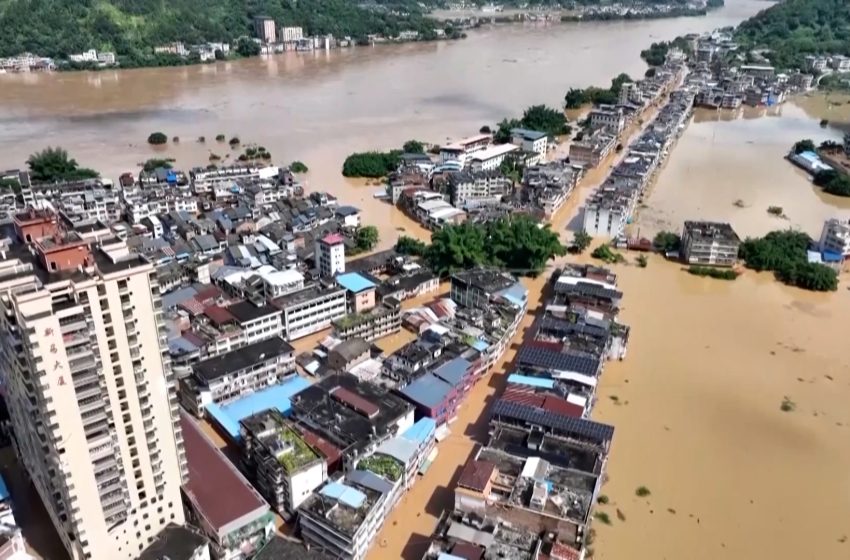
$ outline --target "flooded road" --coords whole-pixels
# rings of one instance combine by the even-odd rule
[[[210,153],[238,157],[226,144],[213,141],[217,133],[265,146],[279,165],[300,159],[312,169],[305,179],[309,190],[328,190],[364,210],[363,221],[381,225],[382,247],[392,244],[400,229],[412,227],[410,222],[371,197],[379,187],[348,182],[339,173],[343,159],[352,151],[398,147],[411,137],[435,143],[476,133],[480,127],[517,114],[534,102],[559,106],[568,88],[608,84],[613,76],[623,71],[640,78],[646,68],[638,53],[651,42],[736,24],[771,4],[760,0],[727,0],[727,6],[702,17],[640,21],[498,26],[473,32],[463,41],[380,46],[311,53],[294,53],[201,66],[114,71],[0,76],[0,145],[4,149],[0,168],[22,167],[28,155],[51,144],[66,147],[82,166],[94,167],[113,180],[152,156],[174,157],[181,168],[207,164]],[[162,149],[146,145],[148,134],[157,131],[181,140]]]

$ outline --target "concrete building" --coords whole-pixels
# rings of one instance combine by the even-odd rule
[[[338,286],[327,287],[319,284],[314,284],[302,290],[284,296],[272,302],[282,310],[283,324],[285,335],[288,340],[294,340],[325,329],[331,326],[331,322],[346,315],[347,311],[347,305],[346,290]]]
[[[821,73],[827,69],[828,64],[828,60],[826,57],[813,55],[809,55],[805,57],[806,70],[816,73]]]
[[[516,279],[509,274],[495,270],[480,268],[454,273],[451,278],[451,289],[450,296],[453,301],[464,307],[470,307],[487,308],[499,294],[517,284]]]
[[[138,560],[211,560],[210,550],[206,539],[202,536],[187,528],[174,524],[170,524],[162,530],[148,547],[137,556]]]
[[[497,170],[508,155],[519,151],[519,147],[513,144],[508,143],[499,145],[491,146],[473,153],[468,156],[468,162],[471,169],[476,172]]]
[[[614,238],[622,234],[634,209],[637,199],[637,192],[630,189],[606,189],[600,188],[589,197],[585,206],[583,229],[592,236],[604,236]]]
[[[327,478],[327,464],[318,452],[305,441],[300,432],[289,424],[277,409],[269,409],[243,419],[239,424],[243,445],[243,465],[261,493],[278,513],[288,520],[293,518],[297,509]]]
[[[548,145],[548,137],[545,133],[521,128],[511,129],[511,143],[520,147],[525,152],[530,152],[537,153],[541,159],[546,157]]]
[[[589,117],[591,127],[595,130],[602,128],[608,128],[616,134],[620,134],[624,128],[625,124],[625,116],[621,107],[605,105],[600,105],[591,110]]]
[[[302,27],[298,27],[294,26],[290,27],[285,26],[281,28],[281,41],[285,43],[291,43],[300,41],[304,38],[303,31]]]
[[[328,353],[327,360],[328,366],[338,371],[345,372],[364,361],[370,357],[370,345],[364,340],[360,338],[349,338],[333,347]]]
[[[469,137],[441,147],[439,157],[440,164],[454,161],[459,163],[462,168],[468,163],[470,156],[479,151],[484,150],[492,143],[492,137],[488,134],[480,134],[475,136]]]
[[[276,26],[274,20],[266,16],[258,16],[254,18],[254,26],[256,35],[264,44],[272,44],[277,42],[276,35]]]
[[[203,417],[205,408],[209,403],[226,404],[245,395],[274,385],[295,372],[295,359],[293,347],[280,337],[272,337],[199,362],[192,366],[192,376],[180,380],[181,397],[185,406],[196,416]]]
[[[183,485],[184,503],[188,514],[187,521],[202,532],[209,539],[212,557],[217,560],[243,560],[245,552],[259,549],[271,538],[275,529],[274,517],[267,503],[207,436],[203,432],[200,426],[186,412],[181,412],[181,426],[184,437],[189,471],[188,481]]]
[[[823,253],[828,252],[835,253],[846,257],[850,256],[850,221],[846,220],[830,219],[825,221],[819,241],[818,246],[819,250]]]
[[[321,277],[331,277],[345,272],[345,249],[343,236],[339,234],[329,234],[315,241],[315,261]]]
[[[580,141],[575,141],[570,144],[569,152],[570,164],[588,168],[593,168],[599,165],[615,148],[617,144],[617,137],[611,130],[604,128],[600,128],[587,135]]]
[[[376,285],[372,280],[359,273],[354,272],[338,275],[336,279],[338,284],[347,290],[350,310],[354,313],[363,313],[376,306]]]
[[[179,490],[188,472],[179,422],[175,382],[167,355],[159,290],[154,267],[104,230],[70,231],[50,212],[33,211],[14,216],[14,227],[18,242],[3,247],[0,268],[0,327],[6,335],[0,343],[0,371],[18,459],[42,499],[50,519],[72,559],[134,560],[167,524],[185,522]]]
[[[18,525],[14,515],[13,506],[10,493],[1,474],[0,476],[0,560],[35,560],[35,558],[28,553],[23,538],[21,530]]]
[[[497,171],[477,171],[471,172],[461,171],[459,172],[449,172],[447,180],[452,204],[457,208],[471,208],[486,205],[494,205],[499,203],[503,197],[512,194],[512,181]]]
[[[401,304],[396,298],[386,297],[381,305],[373,308],[366,312],[349,314],[333,321],[334,336],[343,340],[354,338],[360,338],[367,341],[372,341],[401,331]]]
[[[729,223],[685,221],[681,245],[681,255],[684,262],[688,264],[699,265],[732,266],[736,263],[740,244],[739,238]]]

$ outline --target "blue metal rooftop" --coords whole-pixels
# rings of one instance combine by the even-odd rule
[[[329,498],[334,499],[343,504],[356,509],[362,506],[368,497],[359,490],[338,482],[330,482],[321,489],[319,493]]]
[[[401,389],[401,393],[414,403],[430,408],[434,408],[441,404],[446,398],[452,389],[451,385],[430,373],[426,373],[408,385]]]
[[[471,362],[463,358],[459,357],[445,363],[433,371],[433,375],[443,380],[456,387],[461,384],[463,379],[471,364]]]
[[[375,288],[377,286],[374,283],[359,273],[351,273],[340,274],[336,278],[337,282],[345,289],[353,293],[358,293],[366,290]]]
[[[519,384],[542,388],[546,388],[550,389],[554,388],[555,383],[554,379],[550,379],[539,377],[528,376],[519,374],[510,374],[507,380],[508,383]]]
[[[406,430],[401,435],[401,437],[415,442],[420,445],[434,436],[436,431],[436,422],[430,418],[424,417],[419,420],[412,426]]]

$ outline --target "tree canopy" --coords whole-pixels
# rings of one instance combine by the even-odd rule
[[[443,277],[455,271],[483,265],[505,268],[516,274],[535,275],[543,271],[551,258],[566,254],[566,249],[560,242],[557,234],[528,217],[520,215],[481,224],[466,223],[447,226],[433,234],[431,243],[426,252],[426,260],[433,270]]]
[[[379,240],[379,234],[378,229],[374,226],[365,226],[358,229],[355,238],[355,240],[358,251],[363,252],[372,250],[377,244]]]
[[[510,131],[515,128],[523,128],[545,133],[550,136],[555,136],[569,134],[571,130],[563,111],[542,105],[535,105],[527,108],[520,119],[506,118],[499,122],[494,137],[495,143],[506,143],[510,141],[511,135]]]
[[[588,103],[599,104],[615,104],[619,101],[619,97],[623,84],[628,83],[633,81],[628,74],[622,73],[613,79],[608,89],[605,89],[593,86],[583,89],[572,88],[565,94],[565,108],[572,109],[578,108]]]
[[[845,0],[785,0],[766,9],[740,24],[735,34],[735,38],[741,45],[741,51],[745,52],[754,48],[770,49],[765,54],[778,69],[804,68],[805,56],[815,54],[837,54],[850,55],[850,3]]]
[[[424,256],[427,250],[428,246],[425,242],[419,240],[408,236],[403,235],[399,237],[395,247],[396,252],[403,255],[420,256]]]
[[[833,169],[820,171],[815,175],[813,180],[816,185],[822,187],[824,192],[838,196],[850,197],[850,177]]]
[[[93,178],[97,178],[99,174],[94,170],[80,167],[75,159],[71,158],[65,149],[58,147],[48,147],[41,151],[31,155],[27,161],[32,179],[37,182],[75,181]]]
[[[799,154],[803,152],[810,151],[814,151],[816,147],[814,143],[811,139],[805,139],[799,141],[794,144],[793,150],[795,154]]]
[[[346,177],[359,177],[376,178],[383,177],[387,175],[398,168],[401,152],[397,150],[386,152],[379,152],[375,151],[369,152],[355,153],[348,156],[343,163],[342,174]]]
[[[739,255],[744,261],[747,267],[759,271],[773,271],[777,279],[784,283],[812,291],[835,291],[838,285],[838,276],[836,272],[825,265],[807,262],[807,250],[812,241],[807,234],[796,230],[772,231],[762,238],[749,238],[740,245]]]
[[[307,165],[300,161],[297,160],[292,162],[290,166],[290,170],[294,173],[305,173],[309,171]]]
[[[155,132],[150,134],[147,140],[149,144],[154,145],[162,145],[167,143],[168,139],[167,135],[161,132]]]
[[[423,143],[417,140],[409,140],[403,144],[403,151],[406,153],[425,154],[425,147]]]

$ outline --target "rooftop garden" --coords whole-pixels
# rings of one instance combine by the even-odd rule
[[[311,447],[297,434],[292,430],[288,428],[282,428],[279,433],[281,441],[289,445],[285,451],[278,455],[278,460],[285,470],[290,473],[309,463],[318,457]]]
[[[394,482],[400,479],[403,473],[403,467],[396,459],[385,455],[375,454],[365,458],[359,462],[358,468],[370,471],[376,474]]]
[[[336,319],[333,323],[340,328],[343,329],[351,328],[367,321],[371,316],[370,314],[362,313],[352,313]]]

